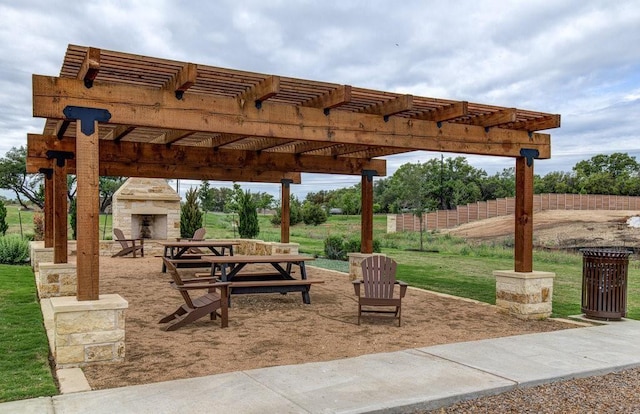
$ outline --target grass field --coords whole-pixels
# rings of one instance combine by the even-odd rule
[[[26,266],[16,266],[0,265],[0,347],[2,354],[0,361],[0,401],[6,401],[57,394],[56,386],[52,377],[48,362],[49,350],[39,305],[35,290],[34,276],[30,268]]]

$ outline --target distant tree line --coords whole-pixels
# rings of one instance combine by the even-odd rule
[[[469,203],[515,196],[515,168],[508,168],[490,176],[483,170],[470,166],[465,157],[441,158],[419,163],[408,163],[403,165],[391,176],[376,180],[374,184],[374,213],[394,213],[410,211],[416,214],[439,209],[449,209]],[[623,153],[614,153],[610,155],[601,154],[577,163],[570,172],[558,171],[534,177],[534,191],[539,194],[546,193],[602,194],[640,196],[640,165],[633,156]],[[315,225],[323,222],[323,214],[332,210],[347,214],[360,214],[361,194],[360,183],[350,187],[308,193],[303,201],[292,195],[290,201],[291,211],[290,224],[305,221]],[[25,207],[32,205],[44,207],[42,174],[26,174],[26,147],[11,148],[0,160],[0,188],[12,191],[21,205]],[[232,188],[222,187],[211,187],[208,181],[203,181],[196,191],[199,204],[204,212],[240,212],[238,202],[244,195],[240,185],[234,184]],[[100,207],[103,212],[111,204],[112,196],[124,181],[126,177],[100,177]],[[271,222],[279,223],[279,204],[269,192],[250,193],[251,203],[259,210],[275,209],[276,213]],[[75,199],[75,176],[68,176],[69,202]]]

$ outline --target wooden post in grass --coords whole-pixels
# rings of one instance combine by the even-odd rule
[[[282,179],[281,182],[281,236],[280,243],[289,243],[290,239],[290,185],[293,181],[289,179]]]
[[[516,272],[531,272],[533,268],[532,260],[533,239],[533,158],[531,155],[516,158],[516,186],[515,209],[515,247],[514,256],[515,264],[514,268]]]
[[[376,171],[366,170],[362,170],[361,189],[361,253],[369,254],[373,253],[373,176]]]

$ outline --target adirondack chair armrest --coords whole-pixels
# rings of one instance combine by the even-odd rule
[[[402,298],[405,296],[407,289],[408,285],[406,282],[398,280],[396,280],[395,284],[398,284],[400,287],[400,298]]]
[[[140,238],[135,238],[137,239],[117,239],[116,241],[120,242],[121,241],[127,242],[131,242],[135,245],[136,242],[140,242],[140,245],[143,245],[144,243],[144,239]]]
[[[221,297],[226,298],[228,297],[229,287],[231,284],[231,282],[217,282],[215,283],[210,283],[194,284],[196,283],[180,286],[172,284],[173,287],[181,291],[184,291],[200,289],[206,289],[210,291],[214,291],[219,288],[221,292]]]
[[[182,279],[183,283],[188,284],[197,283],[214,282],[219,281],[219,277],[200,277],[198,278],[194,278]]]

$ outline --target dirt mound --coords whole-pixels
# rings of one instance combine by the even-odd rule
[[[565,248],[588,247],[623,246],[640,247],[640,228],[627,225],[628,218],[640,216],[640,211],[633,211],[623,210],[617,211],[603,210],[585,211],[563,210],[550,210],[534,213],[533,217],[534,229],[534,246],[539,247],[553,248],[558,247]],[[513,238],[514,226],[514,215],[508,215],[464,224],[453,229],[443,230],[443,232],[462,237],[471,241],[498,241]]]

